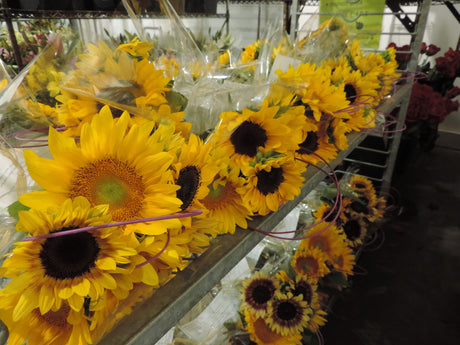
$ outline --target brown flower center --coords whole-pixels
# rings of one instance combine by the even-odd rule
[[[344,88],[344,90],[346,94],[346,98],[352,105],[356,100],[357,96],[357,92],[355,87],[351,84],[346,84]]]
[[[311,131],[307,133],[307,136],[305,140],[300,144],[300,148],[298,151],[299,153],[308,154],[314,152],[319,149],[318,135],[315,131]]]
[[[279,168],[273,168],[269,171],[263,170],[259,171],[256,175],[258,179],[257,182],[257,188],[263,195],[267,195],[276,192],[279,188],[281,184],[285,179],[283,175],[283,170],[280,166]]]
[[[68,326],[67,318],[70,312],[70,308],[68,304],[63,304],[59,310],[55,311],[51,311],[51,310],[46,313],[42,315],[37,307],[33,312],[37,317],[51,326],[63,329]]]
[[[258,124],[250,121],[245,121],[239,125],[230,136],[230,140],[234,148],[235,153],[252,157],[256,156],[258,147],[265,147],[268,137],[265,129]]]
[[[95,237],[88,232],[82,232],[76,234],[66,235],[52,238],[48,238],[42,243],[42,247],[39,254],[40,259],[46,275],[61,280],[68,278],[70,279],[81,276],[90,271],[95,265],[100,249],[99,245]]]
[[[315,276],[317,273],[319,269],[319,265],[317,260],[311,256],[301,256],[297,258],[296,263],[296,271],[299,272],[303,272],[309,276]]]
[[[343,227],[345,233],[348,239],[352,241],[360,237],[361,233],[361,227],[358,221],[352,219],[346,222]]]
[[[176,184],[181,187],[176,193],[177,197],[183,202],[180,209],[184,210],[188,208],[191,204],[198,190],[200,182],[200,172],[196,166],[187,166],[182,168],[177,179]]]

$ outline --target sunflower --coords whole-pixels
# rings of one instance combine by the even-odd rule
[[[325,325],[327,320],[326,319],[327,313],[322,309],[320,304],[318,303],[314,305],[312,305],[312,315],[311,315],[307,325],[306,324],[306,328],[310,330],[311,332],[316,333],[319,329],[321,327]]]
[[[269,327],[274,331],[284,336],[293,335],[301,333],[306,326],[308,322],[312,311],[309,305],[303,300],[301,296],[294,296],[290,293],[285,294],[277,293],[273,299],[268,303],[268,307],[266,320]]]
[[[315,218],[316,222],[320,220],[324,219],[324,222],[328,223],[332,222],[337,215],[338,210],[339,212],[339,208],[338,204],[334,209],[334,205],[332,203],[326,202],[321,201],[321,203],[313,214]],[[344,217],[344,216],[341,211],[339,216],[336,218],[336,223],[339,224]]]
[[[355,263],[355,255],[352,250],[347,244],[346,240],[341,242],[340,250],[337,251],[330,261],[334,269],[335,270],[342,273],[346,277],[349,275],[353,275],[353,270]]]
[[[176,233],[175,236],[170,235],[169,241],[165,234],[161,235],[155,236],[148,236],[144,238],[139,245],[138,250],[139,254],[148,260],[148,263],[144,266],[150,266],[149,269],[154,271],[156,276],[158,277],[158,283],[161,286],[171,279],[175,272],[182,270],[187,266],[188,261],[183,259],[190,256],[190,251],[187,243],[191,241],[189,234],[185,237],[188,239],[184,241],[184,236],[178,236]],[[175,231],[170,229],[170,233]],[[142,263],[134,263],[138,265]]]
[[[71,309],[68,304],[63,304],[58,308],[52,309],[45,313],[41,313],[39,308],[34,308],[19,321],[13,320],[13,307],[4,308],[6,304],[13,304],[14,305],[19,302],[16,295],[13,299],[2,297],[2,306],[0,309],[0,319],[4,322],[8,329],[9,335],[8,345],[22,345],[26,340],[28,345],[82,345],[91,344],[92,342],[89,330],[89,324],[83,314],[83,311],[77,312]],[[14,301],[12,303],[8,300]]]
[[[354,215],[350,215],[348,219],[341,225],[341,229],[342,229],[346,236],[346,241],[350,247],[355,248],[362,244],[366,236],[367,232],[367,226],[363,219],[363,218]]]
[[[255,158],[259,148],[267,150],[275,150],[282,153],[297,149],[298,141],[297,139],[301,137],[301,128],[290,128],[289,125],[292,125],[291,117],[287,116],[276,117],[279,110],[279,106],[270,106],[266,100],[259,111],[253,111],[249,109],[243,109],[242,113],[236,112],[223,112],[220,116],[221,120],[217,130],[213,135],[216,146],[220,146],[224,154],[230,156],[239,165],[244,165]]]
[[[345,135],[351,131],[344,121],[341,119],[335,119],[330,122],[327,131],[329,138],[329,143],[333,144],[337,149],[343,151],[348,149],[348,137]]]
[[[316,248],[307,248],[303,250],[297,250],[291,262],[291,265],[294,269],[297,274],[316,280],[326,275],[330,271],[326,264],[327,259],[327,255],[319,248],[315,247]]]
[[[318,248],[324,252],[327,256],[328,262],[340,252],[341,248],[340,244],[345,240],[344,235],[340,233],[340,232],[334,224],[332,225],[326,222],[322,222],[311,229],[306,235],[310,237],[302,240],[297,250],[301,250],[309,248]],[[324,230],[327,226],[328,230]]]
[[[356,131],[358,132],[368,128],[374,128],[376,125],[375,120],[377,116],[377,111],[372,107],[365,107],[351,113],[351,118],[344,120],[344,123],[347,128],[348,132],[352,131]]]
[[[306,37],[301,40],[298,44],[299,48],[303,48],[301,47],[310,40],[321,38],[326,42],[331,39],[344,43],[346,42],[348,35],[348,29],[346,25],[340,21],[335,18],[331,18],[324,21],[318,29],[314,31]]]
[[[99,112],[98,106],[98,102],[91,97],[82,95],[77,95],[66,90],[62,90],[60,95],[55,98],[61,103],[57,107],[57,115],[59,124],[63,125],[67,127],[65,133],[70,136],[78,137],[81,131],[81,127],[85,122],[90,122],[93,116]],[[112,114],[116,114],[113,108],[112,110]]]
[[[76,93],[63,89],[60,95],[55,98],[61,103],[57,106],[56,114],[59,124],[66,126],[65,132],[68,136],[79,137],[84,123],[91,122],[93,116],[100,112],[105,105],[109,106],[113,118],[118,119],[126,110],[129,114],[129,128],[135,124],[140,125],[150,121],[156,121],[162,123],[175,123],[178,127],[183,117],[184,113],[172,113],[170,107],[165,104],[160,105],[157,109],[149,109],[143,112],[131,106],[127,106],[98,98],[86,93]],[[184,133],[188,132],[185,126]]]
[[[246,229],[248,220],[252,214],[248,201],[238,191],[245,185],[245,179],[239,175],[239,169],[229,169],[226,167],[220,170],[214,181],[208,186],[209,192],[207,196],[201,201],[208,211],[208,218],[216,218],[216,231],[219,233],[234,233],[236,226]]]
[[[262,47],[263,41],[258,40],[247,46],[242,50],[241,56],[240,63],[246,63],[251,62],[258,59],[259,58],[259,54]]]
[[[76,313],[83,309],[85,300],[97,301],[104,295],[105,291],[126,288],[117,284],[114,274],[124,275],[132,282],[143,282],[149,285],[158,286],[158,279],[154,271],[147,266],[137,267],[136,263],[145,262],[145,259],[137,254],[137,241],[131,241],[115,228],[106,228],[88,232],[65,234],[56,237],[40,238],[18,243],[11,256],[4,261],[1,271],[4,276],[14,279],[0,292],[2,296],[20,295],[19,300],[14,308],[12,316],[14,321],[20,320],[37,307],[43,315],[51,310],[57,310],[66,302]],[[90,203],[84,197],[78,197],[73,200],[67,199],[61,206],[48,209],[46,212],[34,209],[20,212],[16,230],[28,232],[35,236],[40,236],[110,222],[106,206],[91,207]]]
[[[212,159],[211,152],[212,147],[210,143],[204,144],[202,140],[194,134],[190,134],[187,142],[183,144],[178,153],[177,158],[172,165],[172,169],[175,183],[181,187],[177,192],[177,196],[182,202],[181,209],[185,210],[189,208],[206,210],[200,201],[208,195],[209,191],[208,185],[210,185],[219,170],[218,164]]]
[[[301,276],[297,275],[295,281],[291,282],[289,291],[295,296],[301,296],[303,301],[304,301],[310,306],[317,304],[319,299],[317,291],[317,284],[314,279],[309,278],[305,276]]]
[[[191,235],[191,242],[187,244],[191,252],[192,253],[199,254],[203,252],[210,242],[211,238],[216,237],[220,233],[219,228],[221,221],[215,217],[207,217],[198,219],[193,218],[192,223],[190,229],[185,230]]]
[[[299,333],[292,335],[283,336],[275,331],[274,331],[267,325],[267,321],[263,318],[257,316],[249,310],[244,310],[244,320],[246,324],[246,331],[250,334],[250,339],[258,345],[302,345],[302,335]]]
[[[367,192],[372,190],[376,191],[375,190],[371,181],[367,178],[363,176],[359,175],[353,175],[350,179],[349,184],[351,189],[356,192],[358,193],[362,193]]]
[[[343,111],[349,106],[349,102],[347,101],[345,92],[330,82],[331,71],[330,67],[325,65],[321,66],[317,66],[314,64],[305,63],[296,67],[295,69],[290,66],[287,72],[277,71],[280,82],[290,89],[294,89],[302,104],[310,110],[313,118],[317,121],[335,118],[350,118],[349,114]]]
[[[376,220],[384,217],[387,207],[387,202],[385,198],[383,197],[382,197],[377,198],[377,199],[374,209],[375,207],[375,218]]]
[[[241,289],[242,293],[241,298],[242,298],[241,309],[248,310],[256,316],[259,317],[264,317],[267,311],[268,304],[280,287],[278,280],[271,278],[270,275],[258,271],[250,277],[243,280]]]
[[[392,48],[391,48],[381,54],[379,53],[370,53],[366,54],[362,51],[355,56],[352,56],[353,62],[357,69],[361,71],[364,74],[372,74],[377,75],[380,82],[380,87],[378,90],[378,95],[379,99],[390,92],[394,84],[400,76],[400,74],[396,72],[398,65],[395,59],[395,54]]]
[[[24,155],[31,177],[45,190],[28,193],[18,198],[21,203],[32,208],[44,208],[61,203],[68,197],[85,196],[92,205],[108,204],[110,213],[115,221],[120,221],[173,214],[178,212],[182,203],[175,195],[179,186],[175,185],[169,168],[174,159],[171,154],[163,151],[164,144],[155,142],[155,137],[149,135],[153,128],[153,123],[127,128],[129,117],[125,112],[115,124],[108,107],[104,107],[93,119],[91,123],[83,125],[79,147],[74,140],[50,128],[49,147],[53,159],[40,158],[33,151],[25,151]],[[180,227],[180,221],[176,219],[128,225],[124,228],[126,233],[136,232],[143,234],[156,235],[166,232],[168,227]]]
[[[8,84],[8,79],[4,78],[5,79],[1,79],[0,82],[0,91],[1,91],[6,88],[6,87]]]
[[[115,49],[118,51],[124,51],[131,55],[132,57],[142,59],[146,59],[150,57],[150,50],[153,49],[153,43],[149,42],[141,41],[138,37],[134,37],[131,41],[130,43],[123,44],[117,45],[119,46]]]
[[[69,76],[68,80],[62,87],[82,91],[92,96],[123,106],[137,107],[140,113],[147,112],[162,104],[167,103],[166,92],[170,90],[170,78],[164,76],[164,71],[156,68],[154,64],[145,58],[135,58],[123,49],[112,51],[106,44],[99,42],[98,46],[88,44],[89,53],[79,55],[79,60],[76,64],[77,68]]]
[[[358,199],[350,202],[344,210],[354,217],[361,218],[367,222],[374,222],[379,216],[375,207],[377,203],[377,198],[375,194],[369,193],[364,194],[360,194]]]
[[[231,52],[232,51],[228,50],[223,53],[219,55],[218,62],[219,60],[219,64],[222,68],[222,66],[226,66],[230,64],[231,56]]]
[[[78,61],[74,64],[77,66],[78,74],[89,75],[98,73],[99,71],[103,69],[105,61],[113,55],[113,51],[104,41],[99,41],[97,45],[96,44],[88,43],[86,47],[87,53],[79,54]],[[80,80],[85,81],[85,78]]]
[[[179,73],[181,66],[177,60],[172,57],[168,57],[163,55],[158,58],[155,62],[156,65],[159,69],[164,70],[165,75],[172,79],[176,78]]]
[[[332,70],[331,81],[342,89],[344,90],[349,106],[347,111],[351,113],[357,108],[353,109],[356,105],[361,106],[362,104],[373,105],[373,106],[377,105],[380,99],[379,99],[377,90],[380,90],[380,82],[375,74],[364,74],[360,71],[351,69],[350,65],[340,64]]]
[[[247,184],[237,190],[244,195],[244,198],[249,200],[249,203],[253,211],[257,212],[261,215],[265,215],[271,211],[277,211],[280,205],[289,200],[293,200],[296,196],[300,194],[300,190],[303,185],[304,179],[302,175],[306,168],[305,164],[296,160],[290,155],[279,155],[268,152],[261,156],[260,163],[254,162],[253,166],[250,166],[243,172],[247,178]]]
[[[192,125],[190,122],[184,121],[184,117],[185,113],[182,111],[173,111],[170,105],[163,104],[156,110],[152,111],[152,119],[161,124],[169,125],[174,124],[174,129],[175,133],[179,133],[183,138],[188,138]]]
[[[299,144],[299,148],[296,152],[296,156],[301,160],[310,164],[318,164],[319,162],[323,162],[323,160],[328,162],[334,159],[337,155],[338,151],[335,145],[329,142],[329,137],[327,133],[328,123],[324,121],[318,123],[317,126],[318,130],[314,131],[310,131],[306,133],[305,140]]]
[[[382,86],[380,90],[379,95],[382,99],[386,95],[390,93],[390,91],[394,88],[395,84],[402,74],[397,72],[398,66],[396,59],[396,50],[393,48],[387,48],[384,52],[379,53],[383,58],[385,63],[382,68],[383,75],[381,75],[379,79],[380,79]]]

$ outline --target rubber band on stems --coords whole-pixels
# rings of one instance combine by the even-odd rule
[[[395,96],[398,90],[398,86],[401,86],[397,83],[399,82],[408,80],[409,81],[416,81],[418,80],[425,79],[429,76],[425,73],[420,71],[409,72],[411,71],[405,71],[401,73],[403,76],[393,81],[393,92],[391,97]],[[401,87],[405,85],[404,83]]]
[[[7,138],[13,138],[18,141],[36,142],[38,143],[42,142],[46,142],[46,144],[22,145],[24,146],[9,146],[12,148],[29,148],[44,147],[48,146],[48,139],[42,139],[26,138],[25,135],[38,132],[43,132],[48,131],[50,127],[41,127],[41,128],[25,130],[13,133],[6,136],[4,137]],[[74,126],[61,126],[57,127],[52,127],[56,130],[59,131],[63,131]]]
[[[363,251],[368,252],[373,252],[378,250],[382,248],[385,241],[385,232],[382,230],[380,230],[382,237],[381,235],[381,239],[379,243],[376,247],[368,249],[367,247],[363,248]]]
[[[387,191],[383,191],[379,188],[380,189],[377,189],[379,195],[383,196],[385,199],[387,203],[387,205],[384,210],[386,214],[386,212],[391,212],[391,211],[399,209],[400,205],[400,199],[401,197],[399,191],[394,187],[390,187],[390,189],[387,193]],[[395,191],[396,196],[395,196],[390,192]],[[388,201],[390,201],[390,205],[388,205]]]
[[[325,343],[324,337],[323,336],[319,328],[316,332],[315,331],[318,341],[318,345],[324,345]]]
[[[349,98],[354,98],[363,97],[367,96],[368,98],[362,101],[356,102],[351,106],[335,111],[334,114],[346,112],[351,113],[353,113],[361,109],[371,106],[372,104],[367,101],[371,100],[373,97],[370,95],[357,95]]]
[[[363,267],[359,265],[355,264],[353,269],[353,273],[356,275],[368,275],[368,271]],[[358,267],[358,271],[355,271],[355,269],[357,269]]]
[[[102,224],[84,227],[73,229],[54,232],[48,234],[25,238],[21,241],[34,241],[43,239],[59,237],[69,235],[77,234],[83,232],[93,231],[98,229],[114,227],[139,223],[144,223],[154,221],[171,219],[191,217],[196,216],[202,214],[202,210],[190,210],[190,211],[169,215],[153,217],[142,218],[123,221]]]
[[[373,128],[364,128],[363,127],[362,132],[371,133],[380,133],[385,134],[401,132],[406,131],[407,127],[406,123],[403,123],[403,127],[401,129],[393,130],[386,130],[384,129],[394,124],[401,122],[392,115],[387,113],[384,114],[385,118],[385,119],[389,118],[392,120],[380,126]],[[366,123],[368,124],[362,125],[365,126],[371,123],[371,122]]]
[[[171,236],[169,230],[167,232],[167,239],[165,244],[163,248],[156,254],[155,255],[144,262],[137,265],[136,264],[136,268],[138,268],[148,264],[154,261],[158,258],[160,257],[160,256],[166,249],[169,245]]]
[[[378,237],[378,230],[376,230],[373,234],[373,235],[370,241],[367,242],[363,244],[363,247],[366,247],[371,245],[376,242],[376,241]]]
[[[342,209],[342,195],[340,191],[340,185],[337,177],[332,167],[325,159],[313,152],[309,153],[318,157],[328,166],[332,173],[332,176],[327,172],[323,169],[315,165],[309,164],[322,172],[330,178],[335,184],[337,189],[336,200],[333,207],[329,213],[319,221],[309,226],[299,229],[291,231],[276,232],[263,230],[250,226],[247,227],[254,231],[256,231],[270,237],[279,239],[284,240],[302,240],[317,236],[326,231],[334,224],[339,216]],[[273,235],[276,234],[282,234],[293,233],[311,228],[323,222],[334,212],[338,204],[339,208],[333,220],[323,229],[316,233],[308,235],[301,237],[292,237],[294,238]],[[308,163],[298,158],[295,158],[306,163]],[[302,148],[300,149],[307,150]]]

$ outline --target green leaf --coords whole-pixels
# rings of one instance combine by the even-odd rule
[[[338,286],[346,287],[349,286],[349,283],[345,275],[341,272],[336,271],[332,271],[327,275],[323,278],[326,279],[330,282]]]
[[[172,112],[179,112],[184,110],[187,105],[188,101],[186,97],[180,93],[170,90],[165,93],[165,96],[168,101],[169,104]]]
[[[24,205],[18,201],[15,201],[15,202],[8,206],[8,211],[11,217],[13,217],[17,219],[19,219],[19,211],[26,211],[30,209],[30,208]]]

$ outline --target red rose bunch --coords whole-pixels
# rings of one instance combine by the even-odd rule
[[[388,48],[394,48],[396,52],[395,54],[395,58],[399,66],[399,69],[405,69],[408,61],[409,61],[411,57],[410,46],[408,45],[398,46],[394,43],[393,42],[388,45]]]
[[[414,82],[408,108],[406,120],[409,122],[425,121],[430,124],[438,124],[444,121],[447,115],[459,108],[459,101],[454,101],[449,97],[451,95],[445,96],[434,90],[430,85]],[[453,92],[452,95],[456,95],[460,92],[460,88],[457,92]]]
[[[444,56],[436,58],[436,64],[435,69],[444,77],[451,78],[460,77],[460,51],[455,51],[450,47]]]

